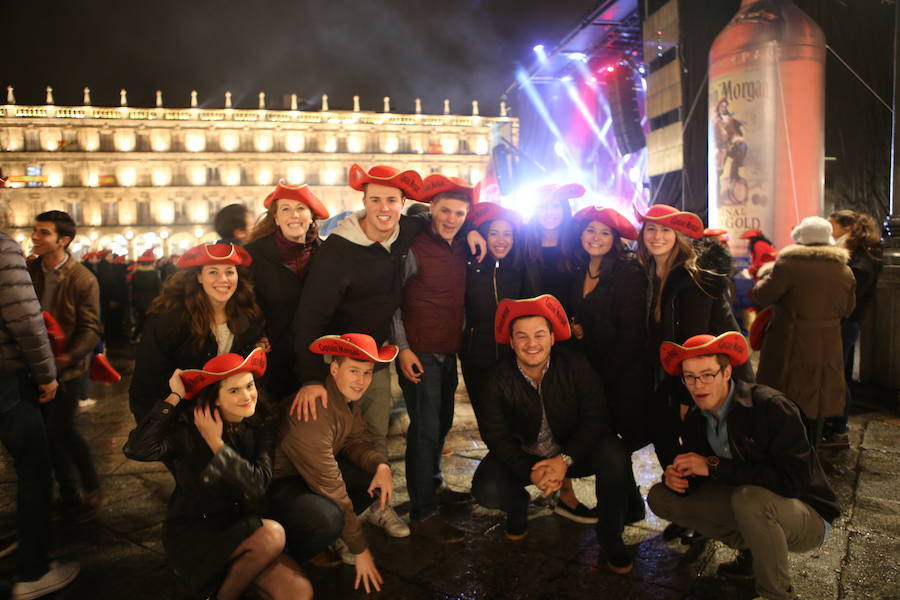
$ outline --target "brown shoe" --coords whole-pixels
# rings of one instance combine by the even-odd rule
[[[442,487],[436,494],[438,503],[442,505],[452,505],[465,504],[473,501],[472,495],[468,492],[455,491],[447,487]]]
[[[423,537],[439,543],[458,543],[463,541],[464,537],[464,532],[454,527],[448,523],[438,514],[434,514],[426,519],[412,522],[410,527],[412,534],[418,537]]]
[[[323,551],[309,559],[309,562],[316,567],[321,568],[328,568],[335,567],[341,564],[342,560],[337,552],[329,548]]]

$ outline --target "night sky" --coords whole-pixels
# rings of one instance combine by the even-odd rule
[[[318,108],[321,94],[328,94],[331,109],[350,109],[353,95],[360,94],[362,109],[382,111],[382,98],[390,95],[394,112],[412,112],[415,98],[421,96],[425,113],[441,113],[443,98],[450,98],[453,113],[468,114],[473,98],[480,101],[482,115],[497,115],[500,96],[513,79],[517,62],[532,60],[531,46],[542,42],[552,46],[587,14],[597,0],[448,0],[441,2],[406,0],[240,0],[154,0],[140,1],[78,0],[69,2],[12,3],[3,14],[5,60],[0,85],[14,85],[18,104],[44,104],[44,87],[52,84],[57,105],[81,105],[83,86],[90,86],[94,105],[118,106],[120,88],[126,88],[130,106],[154,106],[154,91],[161,88],[166,107],[189,106],[190,90],[197,89],[201,107],[223,107],[225,90],[232,90],[234,107],[256,108],[258,91],[266,91],[269,108],[281,108],[284,94],[297,93],[306,103],[300,108]]]

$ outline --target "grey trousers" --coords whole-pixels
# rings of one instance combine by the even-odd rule
[[[388,459],[386,444],[389,428],[390,416],[392,404],[390,367],[374,371],[372,382],[364,395],[359,402],[360,412],[366,424],[369,436],[376,450]]]
[[[728,486],[705,482],[692,488],[686,496],[673,492],[660,482],[652,487],[647,498],[651,510],[660,517],[696,531],[738,549],[749,548],[752,552],[757,594],[770,600],[789,599],[791,583],[788,565],[788,552],[805,552],[816,548],[824,541],[825,521],[812,507],[797,499],[785,498],[762,487],[752,485]]]

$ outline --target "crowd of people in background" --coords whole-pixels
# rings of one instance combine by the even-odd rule
[[[137,345],[128,401],[136,423],[123,452],[131,459],[163,462],[176,481],[162,535],[166,555],[184,589],[201,597],[237,598],[252,585],[274,599],[313,596],[303,565],[354,564],[358,589],[378,590],[384,582],[360,524],[369,522],[397,538],[412,536],[435,543],[460,543],[466,535],[442,515],[442,506],[474,503],[506,513],[506,536],[512,544],[527,536],[532,484],[561,517],[595,528],[610,571],[626,575],[635,560],[622,539],[624,526],[645,519],[645,504],[632,469],[632,453],[652,443],[664,476],[647,497],[651,510],[671,522],[662,535],[689,544],[716,538],[739,550],[736,560],[719,566],[720,576],[754,578],[760,598],[791,598],[787,553],[819,547],[840,510],[817,458],[819,446],[846,447],[854,348],[880,272],[880,238],[873,218],[847,209],[803,219],[791,232],[795,244],[778,250],[761,230],[745,232],[751,264],[735,266],[725,231],[705,229],[700,216],[665,205],[652,205],[633,222],[612,207],[572,208],[586,192],[579,183],[542,186],[530,220],[499,204],[479,200],[477,189],[456,177],[353,165],[349,182],[363,202],[322,240],[319,225],[330,213],[308,186],[280,183],[257,207],[227,206],[214,219],[220,242],[196,246],[178,257],[159,258],[152,248],[132,263],[103,249],[76,259],[68,249],[77,226],[67,213],[49,210],[36,218],[28,263],[13,240],[0,234],[0,436],[14,459],[18,475],[19,577],[14,598],[35,598],[67,585],[79,572],[76,564],[47,561],[53,474],[60,490],[56,510],[78,523],[94,519],[105,501],[87,445],[75,426],[76,410],[92,406],[87,388],[91,363],[105,342]],[[441,459],[451,427],[460,370],[488,453],[475,471],[470,491],[450,489],[441,474]],[[406,433],[405,485],[411,499],[408,521],[391,506],[395,484],[386,444],[390,420],[393,363],[410,423]],[[576,497],[572,478],[595,477],[596,508]],[[752,369],[750,344],[760,349],[758,370]]]

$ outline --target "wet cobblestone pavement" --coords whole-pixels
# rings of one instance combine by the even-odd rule
[[[626,528],[625,540],[636,556],[634,572],[624,577],[609,573],[593,530],[554,516],[549,507],[533,505],[528,538],[515,544],[504,537],[502,513],[469,506],[444,512],[450,521],[467,532],[465,543],[448,546],[432,545],[412,539],[395,540],[367,525],[367,537],[385,581],[382,591],[372,597],[406,600],[431,599],[463,600],[615,598],[620,599],[753,599],[753,587],[737,585],[714,577],[717,564],[732,559],[734,552],[715,542],[698,553],[677,542],[664,542],[660,535],[665,523],[648,511],[647,519]],[[92,395],[100,401],[77,417],[79,426],[92,449],[108,504],[95,522],[77,526],[58,521],[53,522],[53,557],[80,561],[82,572],[70,587],[48,598],[68,599],[99,598],[138,600],[183,598],[166,563],[159,535],[173,481],[161,464],[129,461],[120,451],[134,423],[126,405],[130,349],[112,349],[113,361],[127,377],[117,385],[96,384]],[[790,558],[795,589],[803,600],[900,599],[900,487],[900,419],[890,412],[869,407],[851,418],[851,449],[842,451],[824,450],[821,457],[844,510],[823,548]],[[457,394],[457,415],[446,445],[454,452],[443,460],[444,475],[451,487],[467,490],[478,461],[486,454],[463,386]],[[319,599],[363,598],[363,593],[353,591],[354,568],[346,566],[322,570],[306,566]],[[408,516],[403,457],[407,417],[401,403],[394,409],[389,450],[397,488],[395,505],[401,515]],[[15,480],[9,457],[0,453],[0,534],[5,540],[14,532]],[[635,454],[636,474],[644,495],[661,474],[651,448]],[[0,598],[7,598],[15,560],[10,556],[0,559]],[[590,478],[575,481],[578,497],[589,507],[596,503]]]

